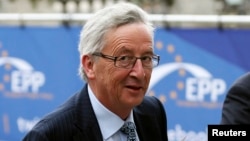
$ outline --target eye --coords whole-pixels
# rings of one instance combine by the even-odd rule
[[[150,56],[145,56],[141,57],[141,60],[146,62],[150,62],[152,59],[152,57]]]
[[[133,57],[131,56],[121,56],[117,58],[117,61],[129,61],[133,60]]]

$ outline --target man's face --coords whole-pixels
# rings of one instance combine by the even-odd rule
[[[131,109],[135,106],[141,103],[144,96],[147,90],[151,76],[152,68],[144,68],[140,59],[137,59],[135,65],[131,68],[122,68],[114,66],[114,61],[105,58],[99,57],[97,61],[93,64],[94,77],[91,83],[94,84],[93,90],[100,102],[104,105],[110,110],[114,112],[124,109]],[[117,57],[118,56],[133,56],[140,57],[153,54],[152,43],[152,38],[149,31],[147,29],[144,24],[138,23],[124,25],[110,31],[106,34],[104,38],[106,42],[104,49],[100,52],[104,54]]]

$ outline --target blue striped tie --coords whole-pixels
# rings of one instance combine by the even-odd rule
[[[136,141],[136,131],[134,130],[136,130],[135,126],[133,122],[126,122],[122,127],[120,130],[121,130],[121,132],[125,134],[126,136],[127,134],[127,141]]]

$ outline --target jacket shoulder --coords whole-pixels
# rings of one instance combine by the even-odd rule
[[[164,112],[164,108],[163,105],[159,99],[153,96],[145,96],[144,99],[140,105],[139,105],[135,108],[137,112],[141,112],[145,113],[152,114],[153,111],[154,113],[157,112]]]

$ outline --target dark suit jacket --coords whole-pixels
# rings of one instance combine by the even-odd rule
[[[232,85],[227,94],[223,105],[222,112],[221,124],[250,124],[250,72],[248,72],[237,79],[233,85]]]
[[[82,91],[74,95],[65,103],[53,112],[44,117],[41,121],[37,123],[29,133],[24,137],[23,141],[103,141],[102,135],[95,115],[88,96],[87,85],[82,90]],[[167,121],[165,112],[164,108],[159,100],[154,97],[148,97],[146,96],[141,104],[133,109],[135,122],[140,141],[167,141]]]

